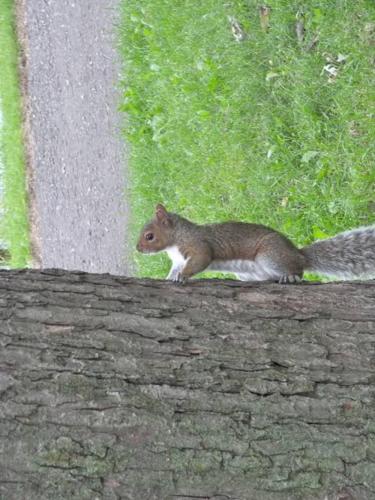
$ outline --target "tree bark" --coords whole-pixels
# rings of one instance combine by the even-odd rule
[[[375,499],[375,282],[287,285],[198,280],[181,287],[165,281],[140,280],[72,272],[27,270],[0,272],[0,499],[24,499],[154,499],[269,500],[280,499]]]

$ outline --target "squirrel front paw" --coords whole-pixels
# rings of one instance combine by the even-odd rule
[[[166,279],[168,280],[175,281],[176,281],[179,273],[179,270],[177,269],[171,269]]]
[[[180,284],[185,284],[187,282],[187,278],[180,272],[178,272],[174,280],[173,281]]]
[[[284,275],[280,277],[279,282],[281,284],[295,284],[301,282],[301,277],[298,275],[290,274],[292,275]]]
[[[182,275],[182,272],[177,269],[178,270],[172,270],[169,274],[167,278],[167,279],[172,281],[176,283],[185,283],[187,279],[187,278]]]

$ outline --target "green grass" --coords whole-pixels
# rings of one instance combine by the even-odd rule
[[[232,219],[267,224],[283,232],[299,245],[349,228],[374,222],[375,144],[374,108],[375,96],[375,3],[371,0],[318,0],[311,2],[288,0],[270,0],[271,11],[269,32],[262,31],[259,19],[259,2],[252,0],[204,0],[122,0],[123,17],[120,46],[124,62],[124,96],[122,110],[127,113],[126,139],[131,142],[131,199],[135,240],[142,225],[151,216],[156,202],[164,202],[169,209],[200,223]],[[135,255],[140,275],[159,277],[165,276],[168,266],[165,256],[150,257]],[[235,16],[243,25],[249,36],[238,44],[231,33],[228,16]],[[305,18],[306,38],[301,47],[295,33],[296,14],[302,10]],[[339,74],[331,83],[324,66],[333,61]],[[304,49],[318,32],[320,39],[315,49],[308,51]],[[334,62],[344,55],[345,62]]]
[[[26,267],[30,257],[27,210],[27,203],[25,183],[25,165],[21,124],[22,123],[17,61],[18,51],[15,33],[14,0],[0,0],[0,102],[3,118],[3,124],[0,133],[0,148],[1,162],[4,167],[1,177],[4,185],[4,195],[1,201],[1,210],[0,229],[0,240],[5,243],[11,254],[11,259],[9,263],[10,267]]]

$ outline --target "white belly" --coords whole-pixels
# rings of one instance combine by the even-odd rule
[[[170,259],[171,259],[173,268],[183,268],[187,261],[184,257],[179,250],[177,246],[173,246],[171,247],[167,247],[165,251],[167,252]]]
[[[165,248],[168,255],[172,262],[171,268],[167,278],[174,281],[178,279],[179,274],[183,269],[189,259],[185,259],[179,250],[177,246]]]
[[[235,273],[240,280],[247,281],[260,281],[280,278],[279,274],[269,267],[264,263],[261,263],[250,260],[242,260],[238,259],[236,260],[216,260],[211,263],[207,269],[207,270],[218,271],[228,273]]]

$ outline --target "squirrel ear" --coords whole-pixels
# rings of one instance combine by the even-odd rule
[[[157,204],[156,206],[155,213],[156,217],[160,220],[161,220],[166,218],[168,214],[166,209],[165,208],[162,204]]]
[[[158,204],[156,207],[155,211],[156,219],[164,226],[168,227],[172,226],[172,220],[169,213],[168,213],[166,209],[162,204]]]

